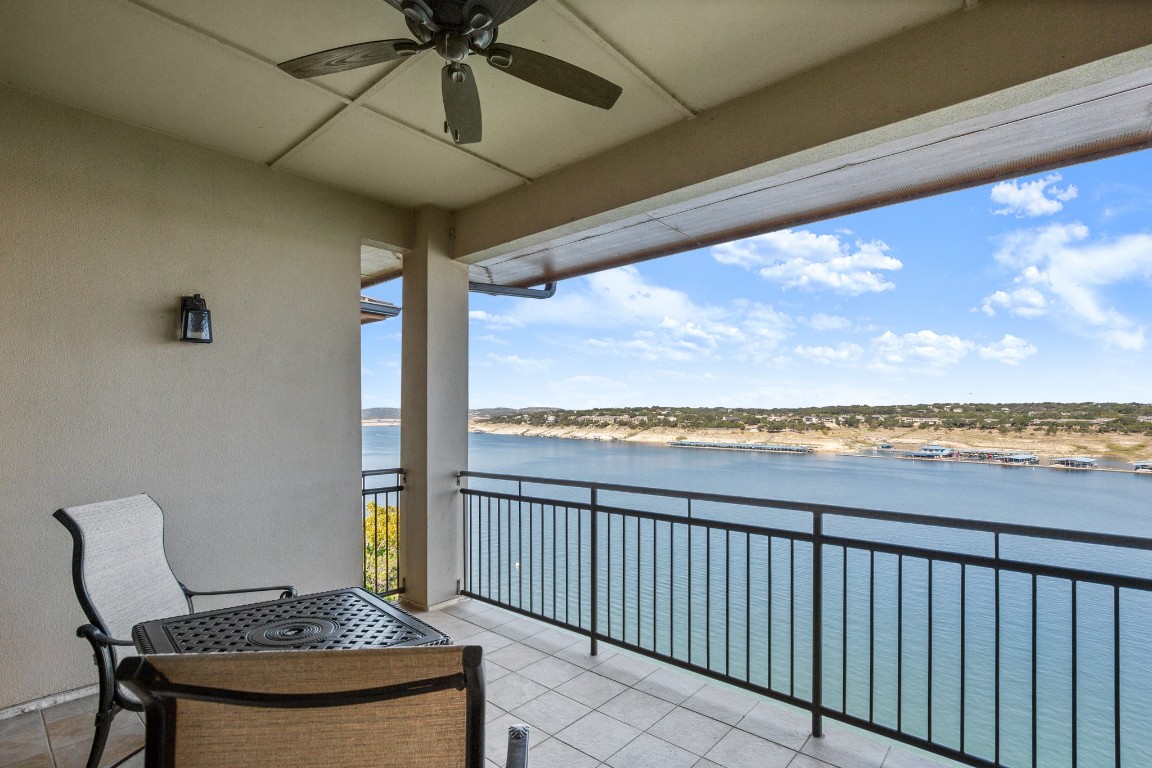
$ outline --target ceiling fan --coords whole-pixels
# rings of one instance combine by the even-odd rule
[[[277,67],[298,78],[309,78],[399,59],[433,49],[446,61],[441,78],[445,118],[444,128],[458,145],[481,141],[482,131],[481,107],[474,74],[464,59],[473,54],[485,59],[494,68],[549,91],[603,109],[611,109],[622,92],[621,87],[584,69],[536,51],[496,42],[499,25],[532,5],[535,0],[385,0],[404,14],[407,25],[415,40],[401,38],[360,43],[314,53],[280,63]]]

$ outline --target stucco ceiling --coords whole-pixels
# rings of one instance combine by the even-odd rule
[[[276,63],[319,50],[365,41],[410,36],[401,14],[385,0],[5,0],[0,4],[0,80],[39,95],[406,208],[432,205],[455,212],[457,257],[472,265],[473,279],[524,285],[683,249],[853,206],[853,200],[881,200],[876,174],[859,172],[863,163],[1036,116],[1020,105],[1120,76],[1129,78],[1107,94],[1137,90],[1152,81],[1149,59],[947,116],[884,134],[885,126],[901,125],[1057,72],[1152,43],[1152,18],[1146,1],[1027,3],[984,0],[539,0],[500,27],[500,42],[543,51],[622,85],[624,94],[610,112],[577,103],[511,77],[472,57],[484,113],[484,137],[480,143],[456,146],[443,131],[439,57],[429,51],[413,58],[300,81],[277,69]],[[401,244],[374,244],[364,249],[364,283],[398,274]],[[898,190],[948,185],[905,172],[925,162],[914,158],[887,168],[889,187]],[[992,174],[1007,162],[1020,171],[1041,163],[1015,162],[1030,151],[1028,134],[1017,137],[1016,155],[984,158]],[[933,157],[954,181],[972,168],[953,150]],[[1141,101],[1136,99],[1121,149],[1141,144]],[[1099,111],[1070,128],[1106,141],[1121,131],[1099,131]],[[1048,105],[1051,112],[1101,96],[1092,94]],[[827,174],[850,165],[858,171],[846,184]],[[1071,133],[1044,151],[1077,146]],[[816,186],[795,186],[819,175]]]
[[[314,51],[375,39],[411,37],[401,14],[383,0],[5,0],[0,27],[0,78],[35,93],[406,207],[429,205],[458,209],[635,138],[911,26],[963,7],[962,0],[871,0],[868,14],[859,13],[859,0],[657,0],[630,3],[617,0],[540,0],[500,28],[500,40],[551,54],[615,81],[625,90],[617,106],[607,112],[557,96],[474,61],[484,113],[484,141],[457,147],[444,132],[439,77],[443,60],[432,53],[301,82],[279,71],[274,64]]]

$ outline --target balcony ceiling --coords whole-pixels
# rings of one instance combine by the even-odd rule
[[[934,101],[903,108],[899,72],[880,77],[889,60],[913,64],[922,53],[930,69],[942,35],[958,41],[952,55],[979,50],[979,22],[956,19],[986,13],[974,0],[872,0],[864,13],[859,0],[666,0],[628,3],[617,0],[539,0],[500,28],[500,41],[549,53],[621,84],[624,94],[610,112],[579,104],[507,76],[472,56],[484,112],[484,141],[457,147],[444,132],[439,80],[442,60],[433,53],[304,81],[280,72],[275,63],[323,49],[376,39],[410,37],[402,16],[384,0],[6,0],[0,12],[0,79],[27,91],[405,208],[436,206],[456,212],[457,258],[472,264],[473,278],[524,285],[671,252],[836,210],[878,193],[861,177],[851,199],[813,187],[799,208],[794,186],[782,200],[765,191],[810,177],[820,161],[825,175],[855,151],[857,166],[892,152],[876,149],[908,132],[848,145],[794,162],[778,162],[856,134],[1055,71],[1025,59],[1020,71]],[[1125,5],[1093,33],[1106,39],[1064,65],[1072,66],[1152,43],[1152,21],[1139,24],[1140,3]],[[819,91],[832,82],[845,90],[874,88],[867,109],[885,111],[855,126],[846,124],[829,102],[822,110],[845,130],[822,135],[813,105],[852,94]],[[396,275],[406,242],[365,247],[364,283]],[[915,134],[944,130],[937,141],[953,137],[944,127],[991,114],[985,110],[918,127]],[[1071,45],[1061,27],[1083,21],[1058,10],[1051,25],[1060,45]],[[805,77],[813,88],[801,96],[809,111],[786,121]],[[1127,92],[1142,84],[1133,65],[1108,74],[1127,76]],[[953,58],[957,80],[968,77],[972,62]],[[858,83],[836,73],[836,63],[865,78]],[[934,182],[930,179],[900,178],[903,189]],[[971,168],[963,162],[950,170],[955,182]],[[768,101],[787,113],[765,120]],[[969,127],[980,132],[1000,124],[995,118]],[[1100,74],[1079,84],[1088,88],[1108,78]],[[1015,34],[1029,35],[1027,17]]]

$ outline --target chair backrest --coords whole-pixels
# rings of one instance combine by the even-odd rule
[[[172,571],[164,551],[163,512],[146,493],[121,499],[64,508],[57,511],[54,516],[69,529],[74,539],[73,564],[73,580],[78,599],[90,622],[114,638],[130,640],[132,627],[139,622],[189,613],[190,607],[184,590]],[[131,647],[116,647],[117,660],[135,653]]]
[[[120,665],[116,677],[144,703],[147,725],[146,768],[280,768],[287,763],[337,765],[349,768],[416,766],[423,768],[482,768],[484,759],[484,684],[480,646],[433,646],[350,650],[269,651],[245,653],[166,654],[129,658]]]

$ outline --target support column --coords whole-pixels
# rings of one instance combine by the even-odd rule
[[[403,599],[422,609],[454,598],[458,581],[463,575],[463,520],[461,498],[454,473],[467,468],[468,370],[468,267],[451,259],[450,220],[449,213],[431,207],[417,211],[414,250],[403,257],[403,314],[400,457],[407,474],[401,507],[400,536],[400,570],[407,583]]]

